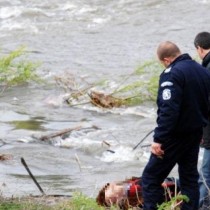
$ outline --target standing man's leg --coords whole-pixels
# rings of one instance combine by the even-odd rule
[[[210,181],[210,150],[208,149],[204,149],[203,159],[200,171],[199,184],[200,196],[199,203],[199,207],[200,207],[204,204],[209,206],[209,202],[205,203],[210,199],[207,199],[209,195]]]
[[[194,139],[194,141],[191,141],[187,144],[185,144],[185,148],[183,148],[184,152],[184,154],[180,159],[178,162],[179,168],[179,173],[181,193],[188,196],[189,200],[189,202],[184,202],[181,209],[184,210],[198,210],[199,196],[199,191],[198,180],[199,176],[197,168],[198,159],[199,147],[199,143],[197,139]],[[183,141],[185,140],[184,138]]]
[[[157,204],[161,204],[164,200],[164,191],[162,186],[161,185],[172,169],[174,167],[175,163],[174,161],[171,161],[164,157],[162,159],[152,154],[151,155],[149,161],[144,170],[142,176],[143,197],[144,202],[143,209],[146,210],[157,210]]]

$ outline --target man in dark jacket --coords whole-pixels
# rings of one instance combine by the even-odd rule
[[[203,130],[203,140],[201,143],[201,147],[205,148],[204,149],[203,159],[200,171],[199,187],[200,191],[200,197],[199,206],[201,207],[202,205],[207,206],[209,207],[210,203],[208,190],[210,187],[210,114],[208,117],[209,123]],[[202,60],[202,66],[206,67],[209,71],[210,69],[210,33],[208,32],[201,32],[195,36],[194,44],[197,50],[199,56]]]
[[[164,200],[163,196],[163,189],[159,186],[169,174],[176,164],[178,164],[178,168],[181,193],[189,197],[190,201],[183,204],[181,210],[198,210],[199,196],[199,190],[198,181],[199,175],[197,169],[199,147],[202,137],[202,133],[203,127],[207,125],[208,107],[208,98],[210,94],[210,72],[199,64],[192,60],[188,54],[181,54],[180,49],[173,43],[168,41],[160,44],[157,50],[157,55],[159,60],[166,68],[160,76],[157,103],[158,108],[157,115],[157,126],[154,132],[154,141],[151,147],[151,156],[143,172],[142,179],[144,206],[143,210],[157,210],[157,204],[161,204]]]

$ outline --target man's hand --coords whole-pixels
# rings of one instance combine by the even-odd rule
[[[159,156],[161,157],[164,153],[164,152],[161,148],[161,144],[153,142],[151,145],[151,151],[154,155]]]

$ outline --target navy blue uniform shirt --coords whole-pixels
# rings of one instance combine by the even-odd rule
[[[157,126],[154,133],[154,142],[163,143],[167,141],[177,135],[183,135],[192,134],[192,132],[200,130],[207,124],[208,110],[208,100],[210,89],[210,72],[192,59],[188,54],[184,54],[176,58],[168,68],[164,70],[160,76],[158,93],[157,102],[158,109],[157,114]]]

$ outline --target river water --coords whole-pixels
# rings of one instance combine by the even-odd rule
[[[140,175],[149,157],[149,149],[140,147],[133,151],[132,149],[147,133],[154,129],[156,116],[156,107],[154,103],[145,103],[134,107],[109,110],[99,109],[90,104],[76,107],[70,107],[63,102],[64,90],[53,85],[31,84],[9,88],[0,95],[0,137],[1,141],[0,154],[13,154],[13,159],[0,163],[0,191],[7,196],[16,195],[41,194],[21,163],[20,158],[24,158],[35,177],[47,194],[65,194],[70,195],[75,191],[80,191],[91,196],[95,196],[98,189],[106,182]],[[155,51],[159,42],[169,40],[176,42],[183,52],[189,52],[194,58],[196,55],[192,40],[199,31],[209,31],[210,5],[210,0],[187,0],[183,1],[161,0],[117,0],[74,0],[70,1],[48,0],[0,0],[0,44],[1,54],[6,54],[20,46],[26,46],[29,60],[41,62],[41,66],[37,69],[37,73],[51,84],[55,78],[53,76],[71,74],[94,81],[105,78],[114,81],[134,71],[139,64],[151,59],[155,59]],[[51,141],[43,142],[33,137],[52,133],[67,128],[82,126],[82,130],[72,132],[67,139],[56,138]],[[103,141],[108,142],[115,153],[107,152],[107,146]],[[153,139],[151,134],[144,143],[148,143]],[[100,128],[96,130],[93,126]]]

